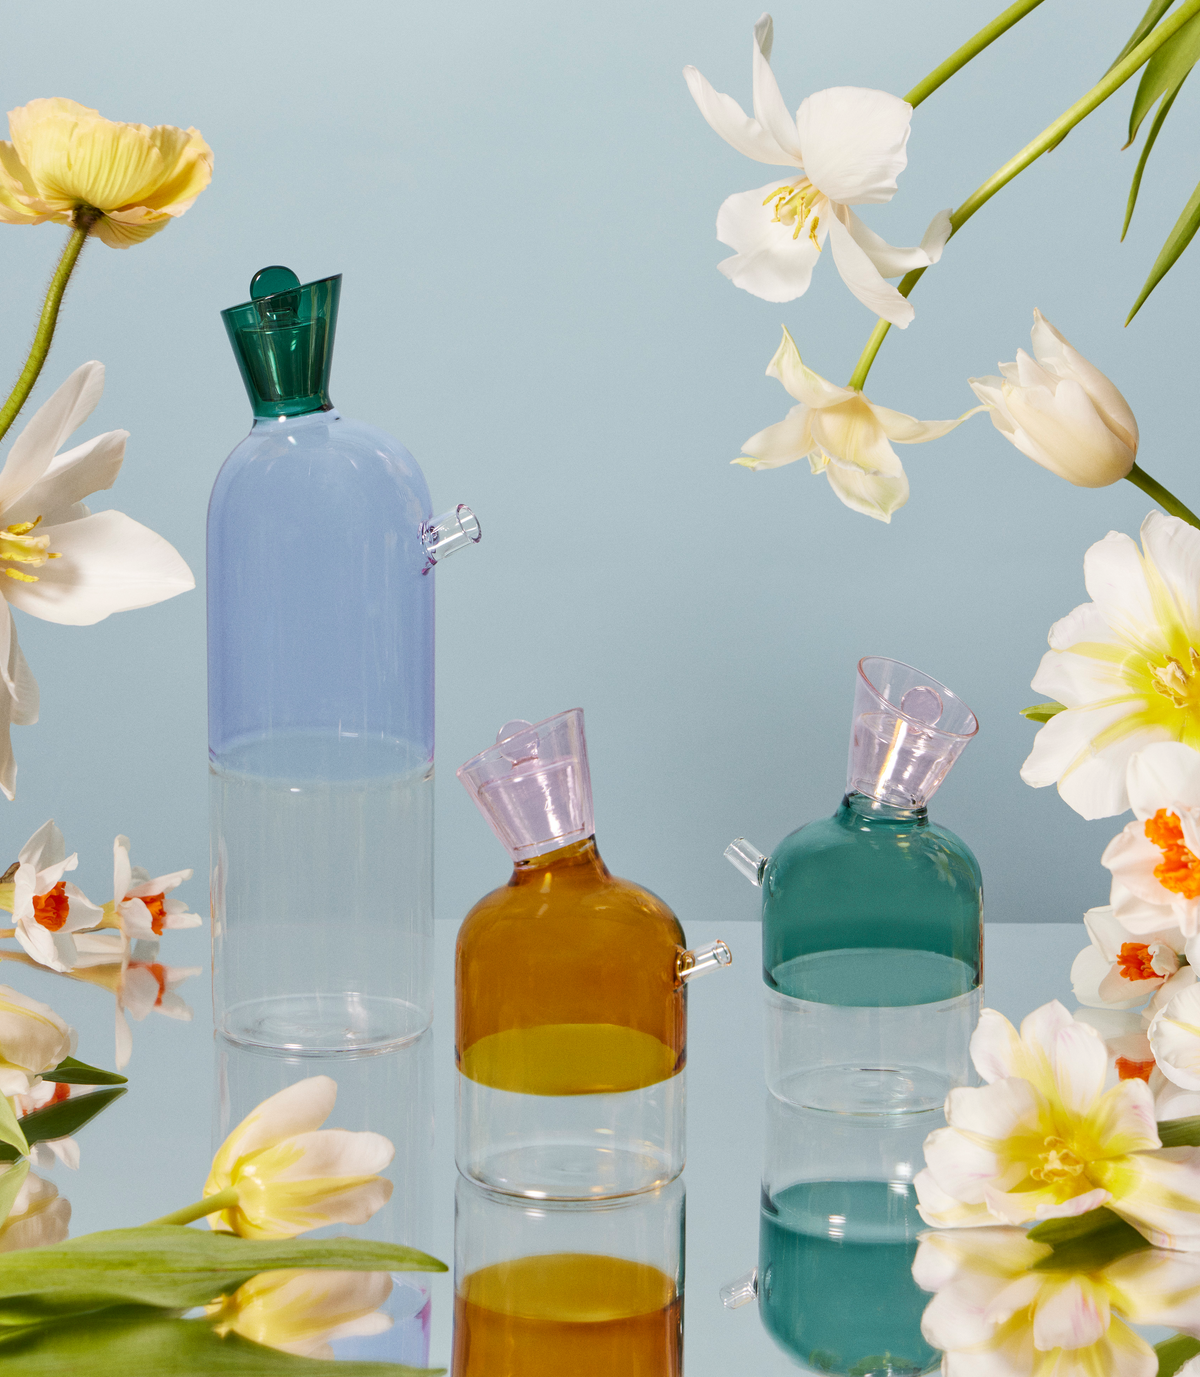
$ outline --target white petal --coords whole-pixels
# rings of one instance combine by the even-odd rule
[[[1035,354],[1042,365],[1059,376],[1073,378],[1083,386],[1111,428],[1127,446],[1136,452],[1138,445],[1138,427],[1131,409],[1121,393],[1103,373],[1077,352],[1055,328],[1035,309],[1031,338]]]
[[[829,240],[838,272],[853,295],[876,314],[898,328],[906,328],[915,315],[914,307],[895,288],[885,281],[870,258],[854,240],[847,229],[835,216],[828,221]]]
[[[839,218],[859,245],[869,257],[884,278],[901,276],[912,270],[929,266],[939,258],[951,228],[949,211],[940,212],[927,231],[921,246],[909,248],[894,247],[871,230],[851,210],[847,209]]]
[[[1191,1091],[1200,1091],[1200,986],[1194,984],[1170,999],[1151,1021],[1148,1036],[1157,1062],[1166,1077],[1174,1084]]]
[[[40,480],[24,493],[5,513],[4,524],[40,519],[47,526],[73,520],[88,513],[78,509],[84,498],[95,492],[111,488],[121,468],[129,432],[118,430],[103,434],[55,457]]]
[[[40,567],[38,583],[20,583],[3,591],[14,605],[45,620],[70,625],[92,625],[114,612],[149,606],[194,588],[195,581],[186,563],[165,539],[120,512],[106,511],[47,530],[52,548],[63,556]]]
[[[281,1182],[372,1175],[382,1172],[390,1163],[394,1154],[394,1146],[388,1138],[376,1132],[323,1129],[295,1135],[290,1142],[298,1154],[297,1159],[273,1175],[273,1179]]]
[[[230,1133],[214,1161],[214,1173],[217,1168],[217,1159],[241,1157],[291,1136],[316,1131],[333,1110],[337,1092],[336,1082],[327,1076],[316,1076],[299,1081],[263,1101]]]
[[[779,184],[773,183],[766,187],[730,196],[721,206],[717,218],[717,238],[739,252],[718,264],[718,269],[737,286],[762,299],[779,303],[793,300],[807,291],[813,269],[820,256],[820,249],[805,232],[794,237],[793,227],[774,221],[771,208],[763,204],[763,198]]]
[[[1194,627],[1200,618],[1200,531],[1180,519],[1156,511],[1149,514],[1141,526],[1140,535],[1146,554],[1186,623]]]
[[[833,384],[804,365],[791,334],[785,327],[780,345],[766,369],[767,376],[776,377],[794,398],[816,410],[837,405],[862,396],[856,390]]]
[[[738,151],[755,160],[771,164],[789,164],[793,161],[760,124],[745,114],[738,103],[730,96],[716,92],[695,67],[689,65],[682,70],[692,95],[706,120],[715,131]]]
[[[988,1083],[1023,1074],[1025,1055],[1017,1031],[1008,1019],[995,1010],[984,1008],[981,1013],[978,1023],[970,1041],[970,1053],[973,1064],[983,1080]]]
[[[845,505],[860,513],[890,523],[891,515],[908,501],[909,483],[903,471],[897,476],[873,474],[831,463],[825,470],[833,491]]]
[[[954,429],[970,417],[987,409],[982,406],[974,408],[951,420],[931,421],[921,421],[908,415],[891,410],[872,402],[870,406],[886,435],[894,442],[908,444],[923,443],[940,438]]]
[[[1124,775],[1128,759],[1145,745],[1165,735],[1165,729],[1140,728],[1122,736],[1098,752],[1093,745],[1095,738],[1134,712],[1134,702],[1121,702],[1092,709],[1076,708],[1056,714],[1037,732],[1031,752],[1021,768],[1021,778],[1035,788],[1057,783],[1061,797],[1084,818],[1091,819],[1113,816],[1126,810],[1129,804]],[[1041,682],[1035,680],[1038,690],[1044,692]]]
[[[1123,533],[1113,531],[1086,551],[1084,561],[1085,585],[1090,596],[1107,623],[1122,640],[1140,641],[1145,628],[1157,627],[1157,613],[1143,571],[1141,553],[1132,538]]]
[[[1134,463],[1134,452],[1105,425],[1083,387],[1072,379],[1062,379],[1053,392],[1041,387],[1022,387],[1006,384],[1006,398],[1009,411],[1018,427],[1030,437],[1042,457],[1036,461],[1077,486],[1090,487],[1106,486],[1126,476]]]
[[[748,439],[742,446],[742,452],[752,463],[742,459],[735,461],[755,470],[776,468],[806,458],[814,445],[808,421],[809,409],[801,404],[792,408],[784,420],[766,428]]]
[[[765,14],[755,27],[752,57],[753,69],[753,106],[756,122],[766,130],[781,150],[798,166],[802,163],[801,151],[795,122],[784,103],[775,77],[769,65],[769,58],[773,37],[773,20]]]
[[[1061,1284],[1043,1286],[1039,1300],[1034,1310],[1033,1333],[1035,1347],[1042,1351],[1083,1348],[1095,1344],[1107,1333],[1110,1321],[1109,1302],[1102,1287],[1081,1276],[1068,1276]]]
[[[1155,877],[1153,870],[1162,863],[1164,853],[1145,836],[1145,824],[1140,820],[1127,825],[1107,846],[1101,856],[1101,862],[1112,874],[1115,880],[1142,901],[1158,906],[1169,905],[1174,897]]]
[[[897,190],[896,179],[907,163],[906,148],[913,108],[906,102],[883,91],[852,87],[838,87],[816,92],[801,103],[796,120],[805,173],[830,200],[847,205],[888,202]]]
[[[14,443],[0,476],[0,512],[3,512],[42,477],[62,443],[90,414],[100,399],[104,384],[104,366],[94,361],[81,365],[32,417]]]
[[[1095,946],[1089,945],[1078,954],[1071,967],[1070,976],[1075,997],[1082,1004],[1092,1007],[1106,1007],[1129,1008],[1134,1007],[1134,1000],[1120,1001],[1105,999],[1100,992],[1101,986],[1113,969],[1113,962],[1105,958]],[[1135,1002],[1143,1002],[1144,997]]]

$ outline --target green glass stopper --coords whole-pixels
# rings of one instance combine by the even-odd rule
[[[223,310],[222,315],[256,418],[291,416],[332,408],[328,388],[342,275],[302,285],[292,269],[274,264],[257,271],[250,284],[251,301]]]

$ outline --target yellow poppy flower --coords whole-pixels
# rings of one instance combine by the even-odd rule
[[[52,221],[74,225],[77,211],[100,212],[89,231],[113,248],[126,248],[161,230],[171,219],[183,214],[211,181],[213,154],[198,130],[115,122],[101,117],[98,112],[64,98],[38,99],[9,112],[10,142],[0,142],[0,223],[37,224]]]

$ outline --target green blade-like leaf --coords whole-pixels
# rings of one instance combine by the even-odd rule
[[[28,1175],[30,1168],[28,1160],[23,1160],[7,1168],[0,1175],[0,1223],[7,1218],[23,1183]]]
[[[1020,715],[1032,721],[1044,723],[1061,712],[1066,710],[1065,705],[1057,702],[1048,702],[1030,706],[1020,710]]]
[[[1160,252],[1151,272],[1125,322],[1128,325],[1147,298],[1188,246],[1200,225],[1200,185],[1198,185]]]
[[[44,1074],[44,1079],[63,1084],[94,1085],[125,1085],[129,1082],[126,1077],[114,1072],[110,1072],[91,1066],[72,1057],[67,1057],[51,1071]]]
[[[1130,114],[1128,145],[1133,142],[1143,120],[1158,99],[1168,93],[1179,88],[1200,56],[1200,15],[1186,23],[1152,55],[1143,71]]]
[[[1153,1246],[1132,1225],[1114,1215],[1101,1226],[1053,1244],[1053,1253],[1032,1264],[1032,1271],[1094,1271],[1107,1265],[1116,1259]],[[1050,1240],[1038,1238],[1042,1243]]]
[[[1158,1377],[1172,1377],[1185,1362],[1200,1353],[1200,1341],[1187,1335],[1180,1334],[1156,1344],[1154,1349],[1159,1358]]]
[[[261,1271],[295,1268],[373,1271],[446,1271],[445,1264],[412,1248],[361,1239],[250,1241],[225,1233],[183,1226],[154,1225],[84,1235],[57,1245],[0,1254],[0,1330],[9,1325],[40,1322],[54,1316],[128,1303],[183,1309],[200,1305],[232,1290]]]
[[[10,1104],[6,1097],[0,1095],[0,1161],[13,1161],[29,1152],[29,1144]]]
[[[1099,1207],[1079,1215],[1050,1219],[1034,1225],[1028,1232],[1028,1237],[1035,1241],[1057,1246],[1080,1237],[1113,1227],[1121,1218],[1106,1207]]]
[[[110,1104],[128,1091],[123,1087],[112,1087],[45,1106],[22,1117],[19,1123],[29,1144],[69,1136],[82,1127]],[[15,1149],[0,1145],[0,1160],[13,1160]]]
[[[1108,70],[1109,72],[1130,53],[1147,35],[1157,24],[1175,0],[1151,0],[1151,3],[1129,39]]]
[[[1120,237],[1123,242],[1132,218],[1145,167],[1158,135],[1181,87],[1182,82],[1165,96],[1155,116],[1140,154],[1128,197],[1125,218]]]
[[[1163,1147],[1192,1146],[1200,1145],[1200,1117],[1191,1117],[1159,1122],[1157,1127]]]
[[[126,1307],[24,1328],[0,1336],[0,1369],[24,1377],[130,1377],[134,1374],[160,1374],[171,1377],[415,1377],[443,1373],[445,1369],[419,1369],[391,1363],[331,1361],[298,1356],[263,1346],[235,1334],[219,1337],[204,1319],[188,1320]]]

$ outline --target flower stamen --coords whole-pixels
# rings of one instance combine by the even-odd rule
[[[32,521],[19,522],[0,529],[0,562],[40,567],[47,559],[58,558],[59,554],[48,550],[50,539],[48,535],[34,536],[30,534],[43,519],[39,516]],[[18,581],[27,582],[38,582],[37,576],[11,568],[3,568],[0,572]]]
[[[795,183],[786,183],[773,190],[763,201],[764,206],[774,202],[773,222],[784,224],[794,224],[793,241],[807,226],[810,239],[820,252],[821,247],[817,238],[819,217],[811,214],[815,203],[821,194],[806,176]]]
[[[1064,1139],[1056,1136],[1047,1136],[1044,1141],[1045,1151],[1040,1154],[1038,1160],[1041,1165],[1032,1168],[1030,1174],[1033,1179],[1046,1183],[1057,1183],[1075,1179],[1083,1174],[1085,1164],[1070,1148]]]

